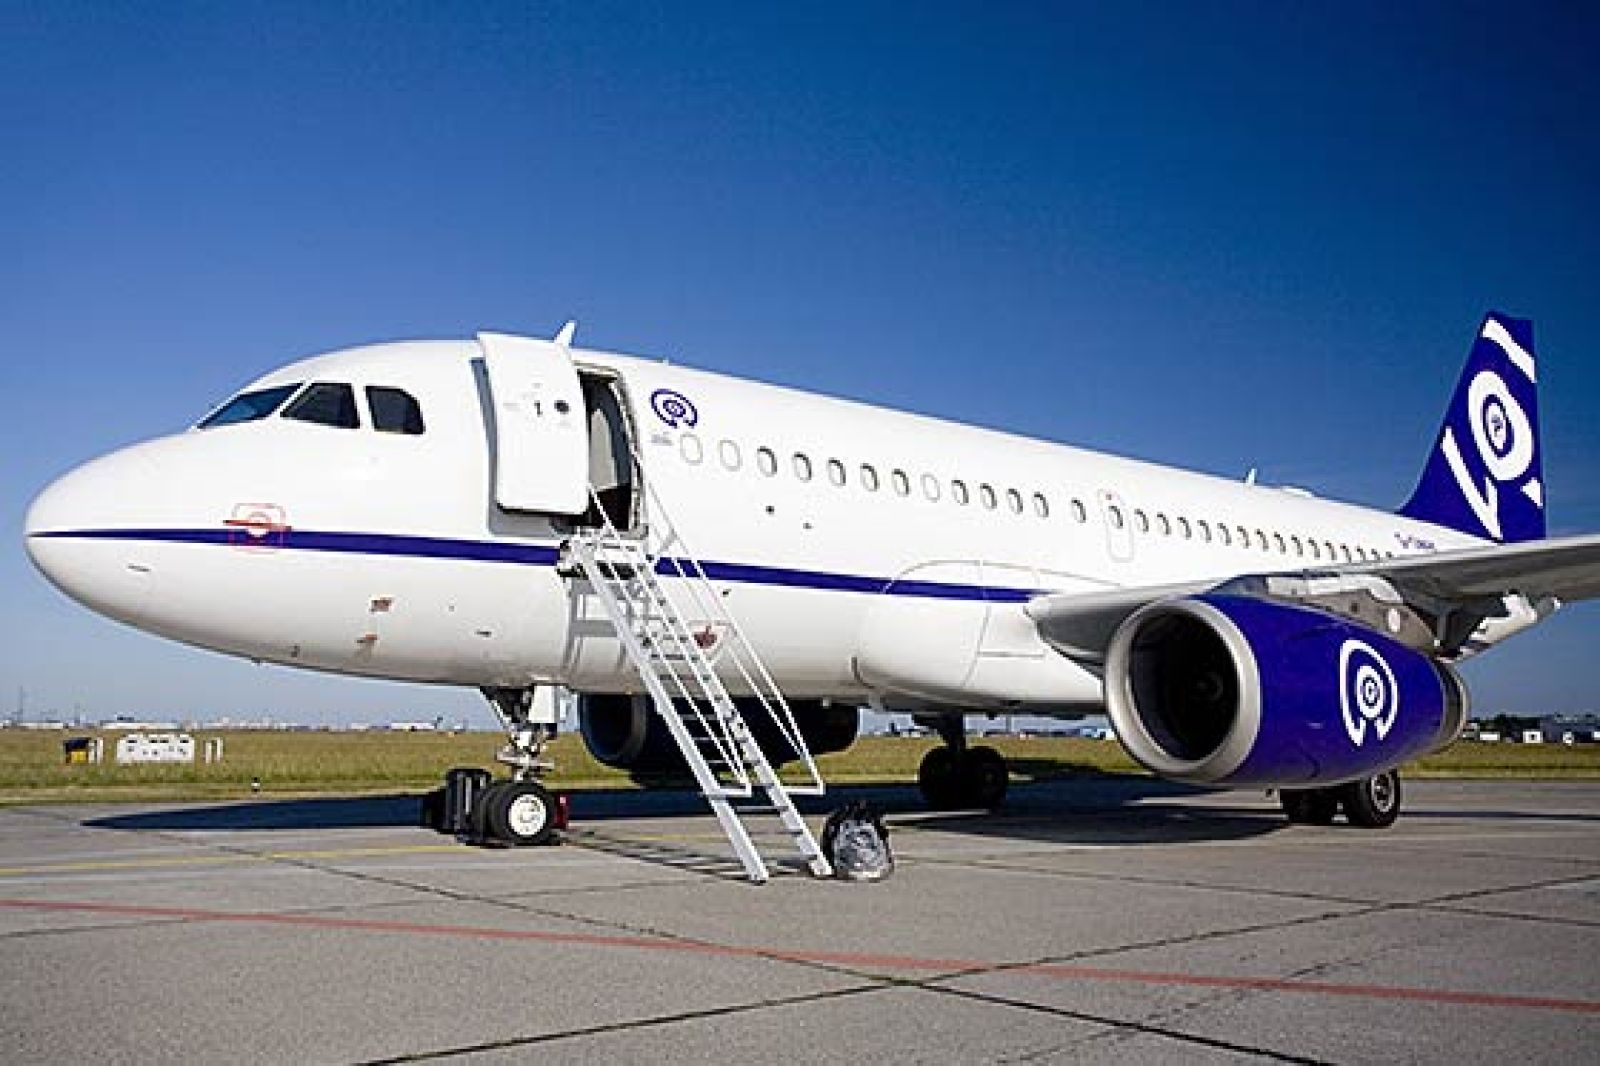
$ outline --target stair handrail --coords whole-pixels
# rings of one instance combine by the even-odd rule
[[[777,728],[783,739],[802,762],[810,784],[785,784],[788,791],[803,795],[825,795],[826,785],[793,715],[792,709],[734,614],[723,605],[719,597],[706,597],[703,590],[716,588],[671,516],[650,478],[643,483],[650,511],[644,534],[658,533],[659,557],[684,579],[683,585],[701,614],[724,625],[733,638],[730,658],[743,681]],[[643,469],[635,452],[635,469]],[[675,542],[680,552],[667,551]],[[691,571],[683,569],[686,560]],[[603,516],[609,526],[609,516]]]

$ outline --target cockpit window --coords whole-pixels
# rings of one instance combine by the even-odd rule
[[[310,386],[284,410],[281,417],[341,428],[357,428],[359,424],[354,391],[350,385],[342,383],[315,383]]]
[[[378,386],[369,386],[365,389],[371,413],[373,426],[377,431],[410,435],[421,435],[424,431],[424,424],[419,404],[410,394],[398,388]]]
[[[271,414],[301,386],[296,384],[277,386],[241,393],[230,400],[220,408],[198,423],[198,428],[211,428],[260,420]]]

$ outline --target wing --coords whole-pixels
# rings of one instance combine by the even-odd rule
[[[1573,537],[1533,541],[1383,561],[1366,567],[1367,572],[1379,573],[1397,584],[1440,599],[1462,600],[1520,594],[1534,600],[1549,597],[1568,602],[1600,597],[1600,533]]]
[[[1203,581],[1157,586],[1138,586],[1086,594],[1060,593],[1036,597],[1024,607],[1045,641],[1066,655],[1089,664],[1101,662],[1113,634],[1125,618],[1146,604],[1232,586],[1258,594],[1311,601],[1351,588],[1374,593],[1380,601],[1404,603],[1435,638],[1434,652],[1452,656],[1467,648],[1478,650],[1492,641],[1472,640],[1472,635],[1486,619],[1502,618],[1512,613],[1507,600],[1523,600],[1537,621],[1560,603],[1600,597],[1600,533],[1581,536],[1483,547],[1338,567],[1245,577],[1223,582]]]

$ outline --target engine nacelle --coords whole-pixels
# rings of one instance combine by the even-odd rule
[[[1124,746],[1143,766],[1167,778],[1200,783],[1273,786],[1327,785],[1368,777],[1449,744],[1459,735],[1467,716],[1467,691],[1452,669],[1371,629],[1319,610],[1249,597],[1211,594],[1151,604],[1128,618],[1115,633],[1108,651],[1105,687],[1108,712]]]
[[[601,763],[623,770],[650,772],[683,770],[685,764],[668,730],[654,710],[650,698],[644,695],[583,695],[579,697],[579,718],[582,737],[590,753]],[[791,702],[795,722],[809,750],[816,755],[846,750],[855,740],[859,729],[859,710],[855,707],[811,701]],[[797,757],[764,710],[744,700],[737,700],[753,735],[772,764],[779,765]]]

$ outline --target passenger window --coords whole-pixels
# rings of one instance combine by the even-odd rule
[[[1113,529],[1123,529],[1125,521],[1121,508],[1116,505],[1112,505],[1107,510],[1107,514],[1108,522]]]
[[[367,386],[365,390],[374,429],[380,432],[395,433],[407,435],[421,435],[424,431],[423,418],[417,401],[407,392],[398,388],[379,386]]]
[[[1205,520],[1198,520],[1197,525],[1200,541],[1208,543],[1212,540],[1210,524]]]
[[[1293,554],[1297,556],[1304,555],[1302,543],[1298,536],[1291,535],[1290,539],[1290,543]]]
[[[910,492],[910,485],[908,475],[902,470],[895,469],[892,473],[891,479],[895,493],[901,496],[907,496]]]
[[[933,474],[924,474],[921,479],[922,488],[925,496],[929,501],[937,502],[942,494],[939,480]]]
[[[680,437],[680,450],[683,460],[692,465],[697,465],[701,463],[704,457],[703,446],[696,434],[685,432]]]
[[[997,498],[994,489],[988,483],[981,483],[979,489],[980,499],[983,505],[987,509],[995,509],[997,502]]]
[[[956,503],[964,506],[968,504],[969,500],[969,493],[966,484],[961,480],[957,479],[952,481],[952,496]]]
[[[1287,551],[1283,535],[1280,533],[1273,533],[1273,539],[1276,550],[1280,553],[1285,553]]]
[[[1049,518],[1049,506],[1048,501],[1044,495],[1040,493],[1035,493],[1033,497],[1034,509],[1039,518]]]
[[[861,483],[866,490],[874,492],[878,490],[879,486],[879,478],[874,467],[867,464],[862,464],[860,471],[860,477]]]
[[[1176,519],[1177,528],[1181,537],[1186,540],[1192,538],[1192,530],[1189,520],[1185,517],[1181,516]]]
[[[1149,522],[1146,513],[1141,509],[1134,510],[1134,521],[1136,530],[1141,533],[1149,532]]]
[[[285,409],[280,417],[339,428],[359,428],[359,422],[354,391],[350,385],[342,383],[317,383],[310,386]]]
[[[836,486],[842,487],[846,481],[846,475],[845,468],[842,462],[836,459],[830,459],[827,464],[829,480]]]
[[[1014,514],[1021,514],[1023,510],[1023,504],[1022,499],[1018,491],[1014,489],[1009,489],[1005,492],[1008,505]]]
[[[298,383],[267,388],[239,394],[197,424],[197,428],[208,428],[245,423],[265,418],[274,412],[300,387]]]
[[[719,445],[719,454],[723,467],[731,472],[739,470],[742,464],[742,458],[741,451],[737,443],[731,440],[723,439]]]
[[[1217,534],[1219,542],[1224,546],[1231,546],[1231,536],[1229,528],[1225,524],[1217,523]]]
[[[1071,509],[1073,517],[1076,522],[1081,524],[1086,522],[1087,518],[1087,514],[1085,506],[1080,499],[1074,498],[1071,502]]]
[[[1171,523],[1168,517],[1163,513],[1158,513],[1156,521],[1157,529],[1162,536],[1170,536],[1172,531]]]
[[[1250,536],[1248,530],[1241,525],[1236,527],[1238,543],[1241,548],[1248,549],[1250,545]]]
[[[1258,528],[1255,532],[1256,541],[1260,550],[1264,551],[1269,550],[1268,540],[1265,532]]]
[[[1311,557],[1315,560],[1320,560],[1321,556],[1321,552],[1319,544],[1313,539],[1308,539],[1307,543]]]
[[[766,476],[774,476],[777,471],[777,461],[774,453],[770,448],[762,447],[757,450],[757,465],[761,473]]]
[[[802,453],[795,453],[793,457],[793,467],[796,478],[803,482],[808,482],[812,479],[813,473],[812,464],[808,456]]]

